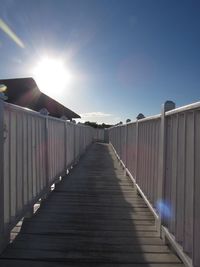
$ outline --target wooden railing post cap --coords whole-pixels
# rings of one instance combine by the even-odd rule
[[[176,105],[173,101],[169,100],[165,101],[166,102],[162,105],[162,109],[165,111],[163,112],[166,112],[170,110],[175,109]]]
[[[45,108],[43,108],[39,111],[40,113],[40,114],[48,116],[49,115],[49,111]]]
[[[68,117],[67,117],[64,115],[63,114],[60,118],[60,119],[65,120],[69,120]]]
[[[8,99],[8,98],[5,94],[6,89],[7,91],[7,86],[3,84],[0,84],[0,100],[3,100],[4,101]]]
[[[8,99],[8,97],[2,92],[0,92],[0,100],[3,100],[4,101]]]
[[[145,116],[141,113],[139,113],[136,118],[138,120],[145,118]]]

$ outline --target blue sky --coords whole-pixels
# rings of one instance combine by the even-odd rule
[[[73,79],[63,92],[47,92],[64,104],[78,113],[83,114],[83,119],[101,122],[110,122],[114,123],[129,118],[133,120],[141,111],[146,116],[159,113],[161,105],[165,100],[173,100],[179,106],[199,101],[200,97],[200,1],[168,0],[105,0],[73,0],[69,1],[65,0],[0,0],[0,19],[10,27],[23,43],[24,47],[18,45],[0,29],[0,78],[8,78],[32,76],[32,69],[41,59],[45,55],[56,58],[60,58],[64,60],[69,70],[73,75]]]

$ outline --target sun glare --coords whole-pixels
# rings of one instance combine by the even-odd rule
[[[43,92],[51,96],[54,96],[60,94],[66,89],[68,89],[67,86],[68,86],[71,79],[71,76],[64,63],[60,60],[46,57],[37,63],[33,70],[33,76],[39,88]]]

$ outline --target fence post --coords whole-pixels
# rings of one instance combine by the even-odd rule
[[[161,230],[161,225],[163,220],[162,211],[162,205],[164,197],[164,189],[165,179],[166,153],[166,121],[165,112],[166,112],[175,108],[175,103],[172,101],[167,101],[162,105],[161,112],[161,116],[160,135],[159,154],[159,170],[158,189],[158,200],[157,205],[159,213],[159,220],[157,226],[157,228],[160,233],[160,235],[162,235]]]
[[[4,230],[4,107],[4,103],[2,99],[0,99],[0,151],[2,156],[0,158],[0,252],[3,248]]]
[[[139,137],[139,120],[143,119],[144,118],[146,117],[141,113],[140,112],[136,118],[137,119],[136,122],[136,145],[135,149],[136,151],[135,160],[136,158],[135,163],[135,181],[137,184],[138,170],[138,145],[139,141],[138,143]]]
[[[65,124],[64,134],[65,138],[65,148],[64,152],[65,160],[65,174],[67,174],[68,163],[66,162],[68,161],[67,156],[67,121],[64,122]]]
[[[136,150],[135,155],[135,175],[134,179],[135,177],[135,182],[137,183],[138,166],[138,144],[139,134],[138,136],[139,125],[138,125],[139,123],[137,118],[136,125],[136,139],[135,152]]]
[[[2,98],[0,96],[0,151],[1,155],[0,160],[0,252],[4,251],[3,250],[9,242],[9,234],[7,234],[5,233],[4,224],[4,102]]]
[[[127,131],[128,127],[127,129],[127,124],[125,124],[125,141],[124,139],[125,145],[124,144],[125,149],[125,153],[123,154],[125,154],[124,167],[125,165],[124,170],[124,175],[126,176],[127,162],[127,149],[128,151],[127,146]]]
[[[46,145],[46,185],[48,189],[49,186],[49,149],[48,144],[49,138],[48,127],[49,129],[48,124],[48,115],[46,115],[45,122],[45,135],[46,143],[45,141]]]
[[[46,158],[45,162],[46,176],[46,193],[42,196],[42,200],[44,200],[48,197],[49,193],[51,190],[51,188],[49,186],[49,159],[48,138],[49,140],[48,134],[49,136],[48,131],[48,117],[49,113],[47,109],[45,109],[45,108],[41,110],[40,113],[45,116],[45,160]]]

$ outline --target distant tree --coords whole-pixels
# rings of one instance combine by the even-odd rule
[[[126,122],[127,123],[131,122],[131,119],[127,119]]]
[[[86,125],[90,126],[94,128],[98,128],[98,126],[96,122],[94,122],[86,121],[85,124]]]
[[[121,121],[118,123],[114,125],[122,125],[124,123]]]
[[[108,128],[113,126],[113,125],[102,123],[102,128]]]
[[[98,124],[96,123],[98,122],[93,122],[87,121],[83,124],[90,126],[94,128],[103,129],[111,127],[113,125],[104,124],[106,123]]]

